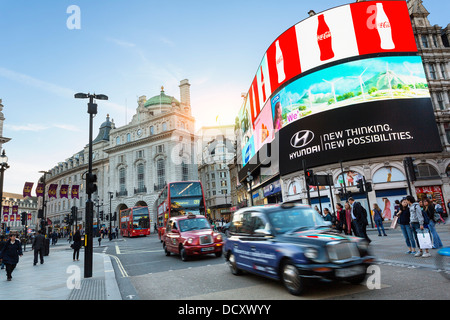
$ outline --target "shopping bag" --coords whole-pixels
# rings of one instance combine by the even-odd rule
[[[428,229],[427,230],[426,228],[422,230],[418,229],[416,230],[418,242],[419,242],[419,248],[422,249],[428,249],[432,248],[432,242],[431,235]]]
[[[396,228],[398,224],[397,225],[398,220],[398,216],[394,216],[393,220],[392,220],[390,228],[393,229],[395,229]]]

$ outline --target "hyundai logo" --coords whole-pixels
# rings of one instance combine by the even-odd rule
[[[291,137],[290,144],[295,148],[300,148],[305,146],[309,144],[314,138],[314,134],[312,131],[306,130],[301,130],[296,133]]]

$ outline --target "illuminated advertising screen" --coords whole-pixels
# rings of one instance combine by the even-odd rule
[[[300,160],[307,160],[307,166],[311,167],[346,160],[397,154],[440,151],[441,147],[422,61],[418,55],[406,1],[364,1],[336,7],[314,15],[298,23],[287,30],[274,41],[265,53],[247,94],[246,102],[239,113],[240,124],[246,112],[250,112],[251,130],[242,131],[242,152],[247,155],[256,154],[263,145],[272,141],[266,137],[270,129],[262,126],[271,120],[273,135],[280,130],[280,173],[285,174],[299,169]],[[365,143],[350,143],[360,135],[358,129],[366,126],[369,130],[360,134],[376,134],[370,128],[384,128],[382,133],[389,135],[359,139]],[[317,143],[316,139],[326,139],[330,128],[343,134],[341,138],[351,139],[343,142],[331,139]],[[326,142],[339,144],[342,153],[321,153],[333,149]],[[311,142],[320,147],[320,152],[300,151],[305,146],[311,147]],[[398,123],[403,112],[405,119],[411,117],[409,124]],[[366,149],[362,144],[369,145],[369,140],[378,144]],[[356,130],[357,134],[344,136],[347,130]],[[425,130],[420,136],[416,129],[420,127]],[[254,150],[249,147],[250,136],[254,137],[251,146]],[[354,123],[356,117],[360,124]]]

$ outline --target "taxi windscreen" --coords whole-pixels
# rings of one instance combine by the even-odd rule
[[[210,229],[211,227],[209,223],[206,219],[202,218],[196,218],[194,219],[188,219],[180,220],[179,223],[180,231],[182,232],[195,230],[206,229]]]
[[[326,225],[325,221],[319,213],[312,209],[306,208],[293,208],[291,209],[284,209],[277,211],[272,212],[268,214],[269,219],[273,227],[278,234],[284,233],[289,231],[307,229],[313,228]]]

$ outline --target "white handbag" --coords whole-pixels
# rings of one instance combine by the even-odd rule
[[[422,249],[428,249],[432,248],[432,240],[430,232],[427,228],[426,228],[422,230],[418,229],[416,230],[418,242],[419,242],[419,248]]]

